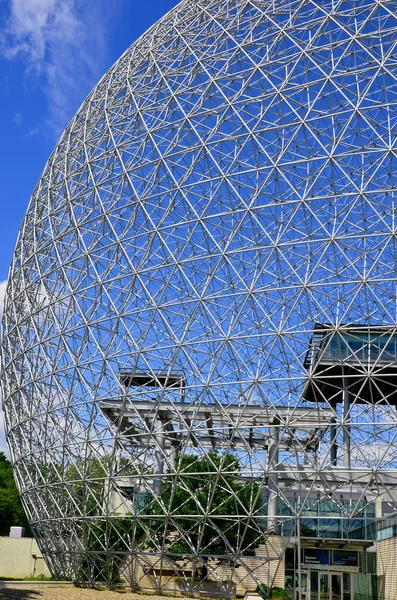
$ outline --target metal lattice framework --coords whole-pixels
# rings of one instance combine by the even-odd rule
[[[302,537],[301,519],[327,498],[335,502],[341,523],[356,519],[379,497],[393,505],[397,488],[396,413],[397,264],[396,259],[397,20],[395,2],[372,0],[184,0],[129,48],[95,87],[62,135],[34,192],[21,229],[11,267],[3,320],[3,393],[7,436],[19,489],[33,529],[53,573],[82,580],[114,582],[121,572],[135,587],[168,589],[177,580],[182,589],[201,591],[199,580],[218,580],[220,593],[230,593],[229,583],[273,583],[285,544]]]

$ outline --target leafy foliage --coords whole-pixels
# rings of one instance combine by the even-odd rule
[[[142,512],[157,518],[149,520],[146,524],[151,547],[158,547],[165,541],[169,553],[184,554],[204,554],[222,556],[252,554],[261,541],[253,515],[260,509],[261,503],[260,487],[257,483],[242,483],[239,478],[241,468],[238,459],[230,453],[221,454],[211,451],[201,458],[196,455],[184,455],[176,466],[175,474],[171,474],[164,479],[161,495],[158,499],[154,499]]]
[[[81,581],[93,581],[106,582],[112,585],[117,585],[120,581],[120,567],[125,557],[126,552],[130,549],[128,543],[132,526],[131,517],[114,516],[97,522],[90,527],[85,529],[85,537],[84,544],[86,551],[83,556],[77,579]]]
[[[29,524],[21,503],[14,479],[11,462],[6,457],[4,453],[0,451],[0,536],[8,536],[10,531],[10,526],[20,526],[25,528],[25,535],[31,535]]]
[[[93,458],[71,466],[68,470],[68,479],[73,482],[73,491],[74,499],[83,510],[86,518],[82,531],[82,545],[85,550],[77,574],[77,580],[83,582],[104,582],[112,586],[120,583],[120,568],[132,546],[131,535],[133,528],[133,521],[131,515],[112,514],[102,519],[90,519],[96,516],[100,511],[104,510],[108,492],[107,485],[109,469],[112,457],[105,456],[100,458]],[[133,475],[137,472],[130,463],[121,462],[118,473]]]
[[[167,553],[171,555],[216,555],[228,560],[229,555],[253,554],[262,539],[254,522],[254,515],[260,508],[262,502],[259,485],[255,483],[246,484],[239,481],[241,468],[238,459],[230,453],[221,454],[212,451],[202,457],[195,455],[185,455],[179,460],[174,472],[164,477],[160,497],[148,496],[139,511],[139,523],[130,515],[108,515],[106,519],[92,523],[88,520],[82,531],[82,543],[85,550],[77,576],[80,581],[102,581],[117,584],[120,577],[120,568],[136,540],[150,548],[155,549],[164,544]],[[106,470],[101,459],[86,465],[85,471],[89,473],[89,481],[77,482],[74,491],[76,500],[84,507],[88,518],[104,500],[104,475]],[[68,479],[74,480],[72,471]]]
[[[263,599],[281,600],[289,600],[290,597],[284,588],[278,587],[272,587],[271,589],[265,585],[259,585],[256,591]]]

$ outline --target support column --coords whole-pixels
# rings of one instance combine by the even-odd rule
[[[383,517],[382,502],[382,498],[381,496],[377,496],[375,502],[375,515],[376,519],[382,519]]]
[[[335,414],[331,420],[330,430],[331,444],[330,452],[331,464],[333,466],[337,466],[337,456],[338,452],[337,437],[337,424],[336,426],[337,418]],[[336,412],[336,408],[337,404],[335,402],[331,402],[331,408]]]
[[[172,444],[170,452],[169,452],[167,461],[169,466],[170,471],[174,471],[179,459],[180,453],[180,448],[181,446],[179,442],[178,443],[174,443]]]
[[[162,476],[164,472],[165,450],[165,429],[163,423],[161,419],[158,419],[157,426],[155,436],[156,445],[155,454],[155,471],[153,479],[153,489],[155,494],[159,495],[161,491],[161,486]]]
[[[301,537],[301,519],[299,514],[297,521],[297,561],[298,581],[297,590],[298,598],[301,599],[302,597],[302,560]]]
[[[278,534],[277,521],[277,509],[278,487],[278,474],[273,471],[277,468],[279,460],[279,426],[278,422],[274,422],[269,428],[268,457],[268,488],[269,492],[268,497],[268,530],[269,534]]]
[[[350,436],[350,425],[347,423],[350,421],[350,417],[349,413],[350,409],[350,394],[348,388],[348,381],[345,377],[343,380],[343,431],[344,453],[344,468],[351,469]]]

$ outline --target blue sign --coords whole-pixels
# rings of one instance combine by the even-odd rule
[[[354,567],[358,567],[358,554],[356,551],[352,551],[334,550],[333,555],[333,565],[336,566],[347,567],[345,566]]]
[[[304,565],[329,565],[329,550],[325,549],[304,549]]]

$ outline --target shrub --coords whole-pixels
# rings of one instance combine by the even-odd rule
[[[273,587],[269,591],[269,587],[263,584],[262,584],[257,587],[257,593],[265,599],[269,599],[270,598],[274,600],[291,600],[284,588],[278,587]]]

